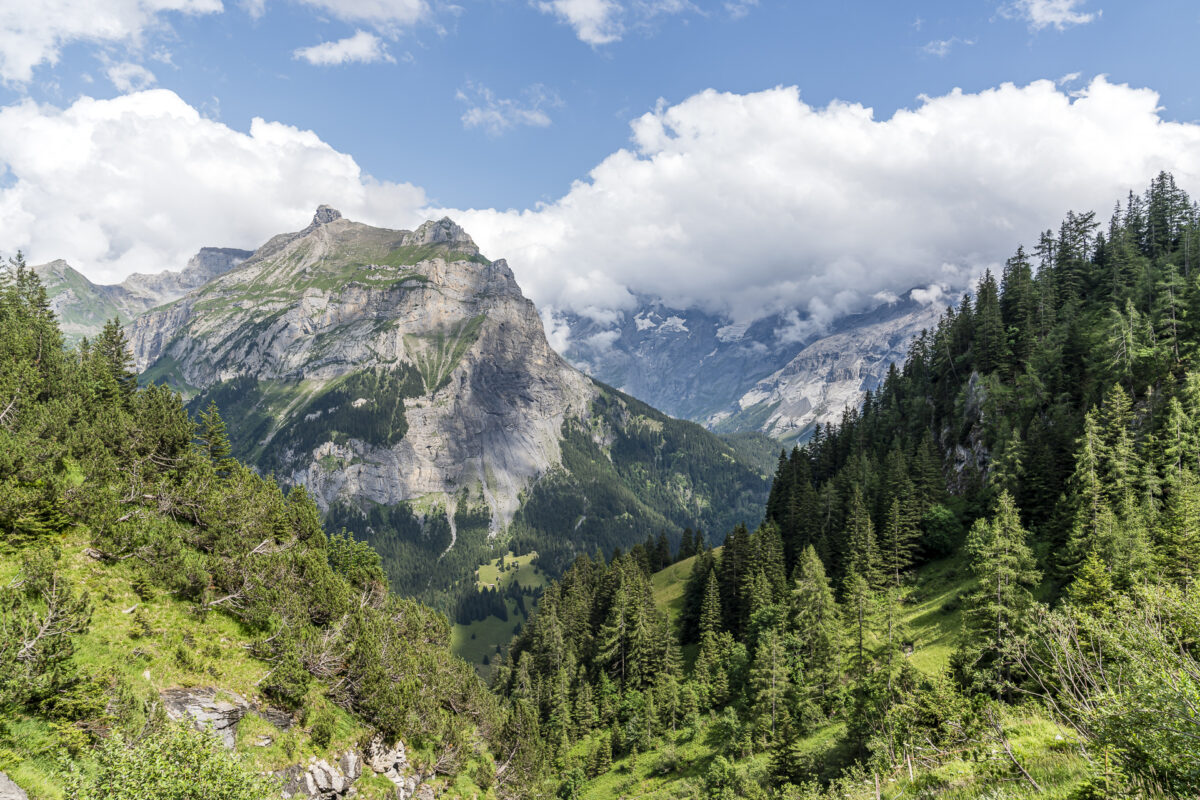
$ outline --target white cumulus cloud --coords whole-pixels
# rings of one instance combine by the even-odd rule
[[[664,105],[632,122],[633,144],[606,157],[557,201],[530,210],[474,210],[454,212],[489,256],[507,257],[524,289],[540,306],[597,315],[606,310],[634,307],[636,293],[654,295],[677,307],[698,306],[742,321],[771,311],[797,308],[826,319],[870,304],[874,292],[899,293],[933,283],[960,287],[983,267],[999,265],[1020,243],[1031,244],[1040,230],[1055,226],[1068,209],[1107,211],[1130,190],[1140,191],[1159,170],[1173,171],[1185,189],[1200,190],[1200,125],[1164,121],[1157,93],[1096,79],[1075,98],[1048,80],[1021,86],[1006,84],[980,93],[950,92],[880,120],[859,104],[836,102],[822,108],[808,106],[794,87],[743,95],[706,91],[673,106]]]
[[[519,126],[546,127],[551,124],[551,119],[545,109],[562,106],[561,100],[555,92],[540,84],[529,87],[523,92],[524,100],[498,98],[488,87],[475,83],[469,83],[456,93],[456,99],[467,104],[467,108],[462,115],[461,119],[465,128],[482,128],[490,135],[499,135],[512,128]]]
[[[581,41],[594,46],[606,44],[619,40],[625,31],[621,21],[623,7],[615,0],[549,0],[536,3],[538,9],[545,13],[551,13],[572,27]]]
[[[1100,15],[1100,11],[1086,12],[1079,9],[1087,0],[1017,0],[1003,10],[1008,16],[1025,19],[1033,30],[1040,30],[1049,26],[1061,31],[1070,26],[1090,23]]]
[[[551,14],[574,29],[576,35],[581,41],[594,47],[611,43],[620,40],[630,28],[640,28],[648,25],[657,18],[690,10],[697,10],[690,0],[630,0],[626,3],[619,0],[534,0],[533,5],[544,13]],[[734,18],[744,16],[752,6],[757,5],[757,0],[736,0],[725,4],[725,9]]]
[[[338,40],[296,49],[293,53],[294,58],[301,59],[318,66],[340,65],[350,63],[370,63],[384,61],[394,63],[395,59],[388,54],[386,47],[380,37],[366,31],[358,30],[351,36]]]
[[[321,10],[341,20],[356,23],[369,23],[382,28],[410,25],[422,20],[429,12],[429,7],[425,0],[299,0],[305,4]]]
[[[970,46],[975,44],[974,39],[962,39],[958,37],[951,37],[947,39],[937,40],[931,41],[922,47],[922,50],[925,54],[941,58],[946,57],[953,49],[956,45]]]
[[[417,211],[426,201],[423,191],[411,185],[378,181],[363,173],[352,157],[334,150],[313,132],[256,118],[245,133],[206,118],[172,92],[159,89],[100,100],[85,97],[62,109],[27,101],[0,109],[0,175],[7,169],[14,182],[0,189],[0,217],[4,222],[0,249],[9,254],[23,248],[32,264],[62,257],[97,282],[117,281],[132,272],[180,268],[199,247],[209,245],[254,248],[276,233],[304,228],[319,203],[330,203],[352,219],[392,227],[412,227],[422,219]]]
[[[110,81],[119,91],[126,92],[139,91],[154,86],[158,80],[151,71],[140,65],[128,61],[109,65],[106,70],[106,74]]]
[[[39,0],[32,2],[0,1],[0,80],[9,83],[25,83],[32,79],[33,69],[39,65],[56,63],[63,47],[74,42],[87,41],[106,44],[123,43],[136,45],[147,30],[167,24],[168,12],[187,14],[219,13],[224,9],[221,0],[64,0]]]

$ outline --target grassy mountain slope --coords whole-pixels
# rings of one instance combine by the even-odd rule
[[[654,543],[608,560],[580,558],[550,587],[499,669],[495,686],[544,725],[547,753],[562,762],[561,793],[573,797],[854,798],[934,797],[1189,798],[1200,792],[1196,698],[1200,689],[1200,474],[1200,275],[1190,255],[1200,251],[1200,209],[1162,173],[1143,196],[1129,196],[1102,233],[1092,214],[1068,214],[1057,234],[1043,233],[1033,263],[1022,249],[915,341],[906,360],[836,426],[817,428],[809,444],[780,456],[761,527],[730,531],[719,555],[699,549],[691,565],[650,574],[665,550]]]

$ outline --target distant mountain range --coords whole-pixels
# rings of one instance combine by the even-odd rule
[[[83,275],[61,259],[34,268],[47,290],[53,310],[58,314],[60,325],[68,341],[74,342],[84,337],[93,337],[102,329],[104,322],[115,317],[125,323],[152,308],[177,299],[229,270],[249,257],[252,252],[233,248],[204,247],[196,254],[181,271],[165,271],[153,274],[135,273],[119,284],[109,285],[94,284]]]
[[[694,420],[717,432],[761,432],[785,444],[807,440],[816,424],[839,420],[845,405],[860,402],[863,392],[878,387],[892,364],[903,360],[909,343],[922,329],[934,327],[944,305],[918,302],[911,293],[866,312],[841,318],[827,331],[796,341],[780,336],[788,322],[777,314],[739,325],[700,310],[672,308],[646,297],[635,311],[621,312],[613,324],[578,315],[565,317],[571,336],[564,355],[580,369],[675,416]]]
[[[505,261],[486,258],[465,231],[449,219],[426,222],[414,231],[389,230],[353,222],[323,205],[305,229],[276,236],[255,251],[205,247],[179,272],[132,276],[117,286],[97,286],[61,260],[36,268],[70,337],[92,336],[113,316],[124,321],[143,380],[165,382],[182,392],[195,412],[216,401],[238,457],[312,493],[331,527],[348,527],[383,553],[394,585],[447,607],[471,573],[501,542],[519,551],[537,550],[552,574],[580,553],[626,547],[662,530],[674,539],[687,527],[702,528],[717,540],[737,522],[757,523],[777,448],[805,438],[817,422],[831,421],[881,379],[915,334],[934,323],[940,310],[907,297],[839,322],[828,334],[791,344],[778,334],[787,321],[777,316],[738,326],[701,311],[673,309],[651,300],[607,327],[584,317],[570,317],[572,345],[562,357],[550,347],[534,305],[524,297]],[[741,438],[725,441],[695,422]]]

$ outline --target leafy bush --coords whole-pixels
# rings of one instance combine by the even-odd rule
[[[96,774],[91,777],[76,775],[68,782],[65,795],[69,800],[208,800],[260,800],[271,793],[275,787],[258,775],[236,755],[225,750],[211,733],[181,723],[166,725],[131,743],[116,735],[105,741],[98,753]]]

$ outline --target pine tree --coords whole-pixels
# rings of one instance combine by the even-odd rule
[[[783,710],[789,687],[788,677],[791,670],[780,632],[769,628],[761,634],[755,650],[755,656],[750,676],[750,685],[753,701],[753,711],[758,730],[767,742],[773,741],[776,731],[776,727]]]
[[[848,556],[847,570],[849,575],[856,575],[864,579],[871,590],[883,586],[884,578],[873,523],[864,503],[861,489],[857,485],[853,488],[846,526],[847,530]]]
[[[1180,474],[1169,496],[1158,530],[1157,560],[1161,574],[1165,577],[1185,586],[1193,585],[1200,576],[1200,483],[1191,469],[1184,469]]]
[[[720,591],[715,569],[710,568],[706,581],[699,621],[699,633],[702,638],[707,634],[716,635],[722,628],[722,615]]]
[[[869,645],[877,620],[877,599],[868,582],[859,573],[851,572],[846,581],[844,606],[852,650],[850,670],[855,681],[861,686],[869,674],[872,664],[872,655]]]
[[[805,692],[817,710],[828,712],[830,706],[831,694],[841,675],[841,615],[822,564],[814,548],[810,544],[801,555],[796,569],[791,600],[791,619],[789,627],[795,637],[800,671],[803,676]]]
[[[977,287],[975,325],[976,368],[983,375],[988,375],[1004,365],[1008,357],[1008,342],[1002,316],[998,290],[995,279],[988,269]]]
[[[101,361],[107,374],[114,382],[122,396],[128,400],[137,388],[137,375],[128,341],[117,317],[106,321],[101,333],[94,342],[94,354]]]
[[[208,456],[209,460],[222,476],[227,476],[234,463],[231,457],[231,448],[226,430],[226,426],[220,415],[215,402],[211,402],[205,410],[200,412],[198,438],[203,449]]]
[[[1068,596],[1074,606],[1090,613],[1100,613],[1111,605],[1113,598],[1113,582],[1107,566],[1094,547],[1084,560],[1069,589]]]
[[[997,498],[995,513],[990,520],[979,519],[968,536],[967,549],[972,571],[979,581],[977,589],[970,595],[964,613],[967,643],[974,651],[972,669],[992,691],[1000,692],[1009,672],[1005,657],[1007,646],[1026,630],[1033,601],[1031,590],[1040,579],[1034,556],[1027,543],[1028,533],[1022,525],[1014,501],[1006,491]]]
[[[895,497],[888,508],[880,544],[880,566],[882,571],[895,586],[899,586],[902,574],[912,565],[920,536],[920,532],[911,508],[907,502],[902,502],[900,497]]]

